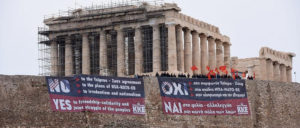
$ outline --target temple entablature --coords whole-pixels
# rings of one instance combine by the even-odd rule
[[[263,58],[272,60],[274,62],[278,62],[279,64],[283,64],[288,67],[292,67],[292,58],[296,56],[294,53],[286,52],[277,51],[267,47],[263,47],[260,49],[259,56],[261,58]]]
[[[292,63],[292,59],[296,56],[294,53],[288,52],[277,51],[267,47],[262,47],[259,53],[259,57],[257,57],[241,59],[236,58],[236,57],[231,59],[232,61],[233,68],[234,68],[240,72],[248,72],[248,75],[253,76],[254,76],[258,79],[263,80],[277,81],[284,82],[292,82],[292,68],[293,68]]]

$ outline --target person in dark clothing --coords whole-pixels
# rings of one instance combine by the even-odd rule
[[[159,77],[158,71],[155,76],[158,77]]]

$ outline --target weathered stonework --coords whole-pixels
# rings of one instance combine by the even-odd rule
[[[150,77],[144,78],[145,92],[146,116],[137,116],[83,112],[72,113],[70,112],[52,112],[50,105],[49,96],[45,81],[45,77],[35,76],[8,76],[0,75],[0,127],[58,127],[72,127],[76,128],[81,127],[100,127],[111,128],[115,127],[136,128],[158,128],[156,127],[165,128],[181,127],[184,128],[266,128],[297,128],[300,124],[300,102],[296,102],[300,99],[300,84],[298,83],[275,82],[267,81],[247,81],[246,84],[251,116],[213,116],[167,115],[163,114],[160,93],[157,79],[154,77]]]
[[[291,71],[293,66],[292,65],[292,58],[296,56],[294,53],[289,53],[277,51],[266,47],[264,47],[260,49],[259,57],[249,58],[242,59],[232,58],[232,64],[234,68],[241,72],[247,72],[249,76],[253,76],[255,72],[255,78],[262,80],[278,81],[285,82],[292,82],[292,73]]]
[[[152,5],[148,3],[144,3],[140,5],[130,5],[99,9],[80,9],[74,10],[68,15],[48,18],[44,20],[45,25],[49,27],[49,30],[39,32],[39,34],[49,37],[49,42],[41,41],[46,45],[50,46],[51,50],[51,64],[46,68],[51,67],[50,74],[45,75],[62,76],[66,76],[74,74],[99,74],[103,75],[128,76],[136,74],[162,72],[167,71],[170,73],[206,74],[206,65],[214,68],[225,65],[230,68],[230,47],[231,45],[229,37],[221,34],[219,28],[215,26],[180,13],[181,9],[175,4],[165,3],[162,5]],[[132,55],[130,62],[135,62],[129,66],[128,57],[126,54],[127,47],[134,47],[135,55]],[[98,50],[92,49],[90,38],[94,38],[99,36],[101,38],[96,42],[100,44]],[[129,38],[133,38],[133,46],[125,45]],[[88,51],[99,51],[99,55],[96,56]],[[193,72],[191,69],[193,64],[199,69]],[[135,34],[128,34],[125,30],[131,29]],[[184,41],[181,37],[184,30]],[[112,32],[116,32],[117,36],[113,36]],[[117,51],[117,55],[111,55],[107,53],[112,54]],[[116,45],[118,49],[110,48]],[[115,66],[113,61],[118,61]],[[98,60],[100,64],[93,62]],[[114,41],[118,42],[115,44],[111,43]],[[74,38],[68,39],[75,36],[79,38]],[[145,29],[150,29],[146,33]],[[149,50],[148,45],[153,50]],[[65,51],[65,53],[60,53],[60,51]],[[95,67],[90,67],[93,63]],[[128,70],[132,71],[129,75]],[[62,66],[66,68],[58,68]],[[118,58],[115,60],[111,59]]]

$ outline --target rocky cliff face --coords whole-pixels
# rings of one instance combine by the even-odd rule
[[[255,127],[262,128],[296,128],[300,126],[300,84],[296,83],[284,83],[264,81],[246,81],[248,97],[250,106],[251,116],[216,116],[164,115],[162,111],[162,106],[158,83],[157,79],[154,77],[144,78],[146,99],[146,116],[117,115],[86,112],[73,113],[61,112],[53,112],[50,107],[49,96],[44,77],[36,76],[10,76],[0,75],[0,127],[86,127],[127,127],[131,128],[150,127],[170,127],[207,128],[205,127],[213,128],[238,128],[242,127],[251,128]]]

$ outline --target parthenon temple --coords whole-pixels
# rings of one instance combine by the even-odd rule
[[[232,67],[237,69],[238,71],[243,72],[248,72],[249,75],[252,76],[255,74],[256,78],[262,80],[278,81],[283,82],[292,82],[292,58],[296,56],[294,53],[277,51],[267,47],[262,47],[259,53],[259,57],[250,58],[242,59],[238,59],[235,57],[232,58]]]
[[[240,72],[246,72],[251,76],[255,75],[257,79],[288,82],[292,82],[292,58],[296,54],[276,51],[266,47],[261,48],[259,57],[255,58],[239,59],[235,57],[231,58],[230,49],[231,45],[230,38],[221,34],[219,28],[215,26],[180,13],[181,9],[176,4],[168,3],[154,4],[150,2],[139,2],[135,3],[119,3],[112,6],[100,6],[70,10],[66,14],[62,14],[45,18],[44,23],[47,27],[39,29],[40,71],[40,75],[65,76],[71,76],[77,74],[85,74],[111,76],[130,76],[144,74],[152,74],[164,72],[175,74],[183,73],[192,75],[195,74],[201,74],[205,75],[208,73],[207,66],[212,70],[221,66],[226,66],[228,71],[232,68],[236,69]],[[197,70],[192,70],[191,67],[197,67]]]
[[[119,5],[112,7],[100,8],[78,9],[68,13],[68,15],[47,18],[43,21],[48,27],[48,29],[40,29],[39,35],[46,38],[45,40],[41,39],[39,43],[44,45],[39,49],[44,50],[43,54],[46,54],[42,61],[43,65],[44,75],[63,76],[68,76],[76,74],[95,74],[117,76],[128,76],[136,74],[161,72],[165,71],[173,73],[206,74],[206,66],[210,66],[213,69],[220,66],[225,65],[230,68],[230,47],[231,45],[229,37],[221,34],[218,27],[212,25],[180,13],[181,9],[176,4],[166,3],[158,5],[147,3],[141,3],[139,4],[133,4]],[[198,67],[198,70],[192,71],[190,67],[194,66]]]

